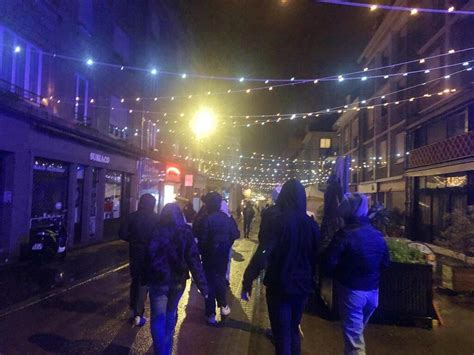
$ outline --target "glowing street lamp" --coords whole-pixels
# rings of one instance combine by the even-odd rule
[[[213,133],[216,127],[216,119],[215,115],[212,110],[206,108],[202,108],[195,114],[193,119],[191,122],[191,128],[193,132],[198,139],[201,139]]]

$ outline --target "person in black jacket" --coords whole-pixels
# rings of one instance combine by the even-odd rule
[[[250,231],[251,229],[251,225],[255,215],[255,211],[250,201],[247,201],[245,206],[243,210],[244,230],[244,238],[249,238]]]
[[[314,292],[314,281],[318,242],[320,234],[318,224],[306,214],[306,195],[303,185],[295,179],[291,179],[284,184],[277,199],[276,208],[269,217],[265,241],[266,247],[263,253],[267,255],[266,262],[249,263],[244,275],[242,293],[242,299],[247,300],[251,294],[252,283],[266,263],[266,271],[264,282],[266,289],[268,311],[275,345],[276,354],[291,355],[301,353],[299,326],[308,296]]]
[[[147,247],[153,231],[158,223],[158,215],[154,212],[156,200],[151,194],[145,194],[140,197],[138,206],[138,210],[130,214],[123,222],[120,228],[119,233],[120,238],[129,242],[129,252],[131,283],[130,288],[130,307],[132,315],[132,319],[136,326],[143,326],[147,320],[143,317],[146,298],[148,292],[145,279]]]
[[[207,214],[199,221],[199,225],[195,226],[199,247],[205,272],[209,287],[209,296],[206,300],[205,305],[205,313],[208,323],[212,325],[216,324],[216,302],[221,312],[221,316],[224,317],[230,314],[230,308],[227,303],[226,296],[228,288],[226,277],[229,253],[234,241],[239,238],[240,233],[235,222],[230,219],[226,214],[221,211],[222,196],[216,192],[212,192],[206,195],[206,204]]]
[[[181,297],[184,291],[190,270],[196,284],[202,295],[206,298],[208,294],[208,287],[200,259],[199,252],[190,227],[185,222],[184,217],[177,203],[170,203],[165,206],[161,212],[159,224],[150,241],[148,252],[149,271],[147,278],[150,289],[151,323],[151,331],[155,353],[161,355],[171,355],[173,344],[173,336],[177,318],[177,308]]]
[[[365,354],[365,344],[363,336],[364,329],[372,314],[378,306],[378,291],[381,270],[389,266],[390,260],[388,248],[382,234],[369,224],[367,217],[368,209],[367,197],[362,194],[356,193],[346,195],[338,208],[339,215],[344,219],[345,227],[336,233],[325,254],[325,266],[326,272],[333,276],[338,283],[338,296],[339,308],[342,321],[345,349],[344,354]]]

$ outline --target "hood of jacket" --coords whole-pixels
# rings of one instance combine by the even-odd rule
[[[206,205],[208,212],[208,213],[212,213],[220,211],[221,207],[222,197],[219,193],[215,192],[211,192],[206,195]]]
[[[306,193],[304,187],[298,180],[294,179],[290,179],[283,185],[276,204],[279,208],[281,212],[286,213],[291,213],[306,214]]]
[[[144,212],[153,213],[155,208],[156,202],[156,200],[154,196],[150,194],[145,194],[140,197],[138,205],[138,210]]]

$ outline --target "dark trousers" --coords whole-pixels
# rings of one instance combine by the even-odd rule
[[[250,233],[250,228],[252,223],[252,219],[244,219],[244,237],[248,237]]]
[[[283,296],[268,289],[266,294],[269,317],[275,344],[275,351],[277,355],[297,355],[301,354],[301,343],[299,331],[299,325],[301,321],[304,309],[307,299],[307,295],[301,295]]]
[[[208,297],[205,301],[205,312],[206,316],[216,315],[216,302],[218,307],[223,307],[227,306],[226,293],[227,295],[228,286],[226,276],[228,260],[228,250],[227,254],[222,257],[219,257],[219,260],[215,260],[211,263],[204,262],[204,268],[209,290]]]
[[[143,284],[141,277],[132,277],[132,281],[130,287],[130,308],[133,314],[133,317],[139,316],[143,316],[144,312],[146,297],[147,299],[148,287]]]

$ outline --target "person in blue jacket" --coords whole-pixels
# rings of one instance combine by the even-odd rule
[[[337,232],[325,253],[324,264],[326,272],[335,279],[338,284],[338,295],[339,311],[342,321],[345,354],[365,354],[365,344],[363,334],[364,329],[378,304],[379,285],[381,270],[389,266],[390,260],[388,248],[382,234],[371,225],[367,217],[368,211],[368,201],[366,196],[358,193],[346,194],[338,208],[338,212],[344,221],[344,227]]]

